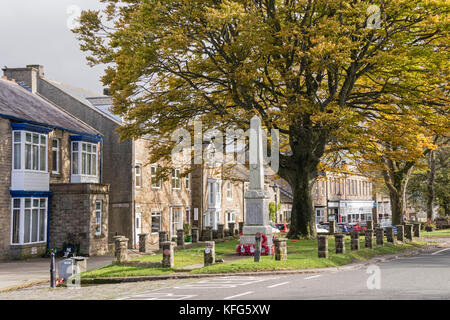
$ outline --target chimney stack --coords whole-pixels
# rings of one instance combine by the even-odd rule
[[[44,67],[40,65],[35,64],[33,65],[27,65],[26,68],[6,68],[2,69],[5,76],[9,79],[14,79],[18,82],[22,83],[26,86],[30,88],[32,93],[36,93],[38,90],[38,84],[40,77],[44,76]]]

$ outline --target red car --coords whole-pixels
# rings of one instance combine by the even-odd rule
[[[352,230],[350,231],[356,231],[360,233],[360,234],[364,234],[364,233],[367,228],[366,226],[362,226],[362,227],[357,223],[352,226]]]
[[[287,223],[279,223],[275,225],[280,231],[280,232],[287,233],[289,232],[289,224]]]

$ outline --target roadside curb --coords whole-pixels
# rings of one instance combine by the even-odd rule
[[[28,288],[39,284],[47,283],[51,282],[47,279],[41,279],[43,280],[38,280],[34,281],[26,282],[22,284],[18,285],[16,285],[2,289],[0,289],[0,293],[3,293],[16,290]]]
[[[309,269],[271,271],[253,272],[231,273],[194,274],[183,273],[157,276],[149,276],[106,278],[89,278],[81,279],[81,284],[93,285],[94,284],[108,284],[132,282],[169,280],[182,279],[192,279],[207,278],[225,276],[256,276],[279,275],[304,274],[324,273],[346,271],[359,269],[365,266],[388,261],[401,257],[412,256],[425,252],[430,249],[439,247],[443,245],[450,246],[450,241],[443,244],[429,245],[421,248],[411,249],[399,254],[392,254],[374,257],[363,262],[351,263],[350,264],[338,267],[332,267]]]

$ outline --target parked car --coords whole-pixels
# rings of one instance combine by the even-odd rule
[[[272,234],[276,234],[280,233],[280,230],[276,227],[272,221],[268,224],[271,226],[272,230]]]
[[[316,230],[317,234],[327,234],[329,233],[329,229],[325,228],[326,227],[322,224],[316,224]]]
[[[274,226],[280,230],[280,232],[286,233],[289,232],[289,228],[290,224],[288,223],[279,223]]]
[[[338,223],[337,226],[337,231],[339,232],[346,233],[346,234],[350,232],[350,230],[349,225],[348,225],[345,223]]]
[[[362,226],[358,223],[355,223],[350,226],[350,231],[355,231],[359,233],[360,234],[364,234],[366,229],[366,226]]]

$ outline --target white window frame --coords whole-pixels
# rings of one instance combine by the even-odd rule
[[[99,149],[97,143],[93,143],[81,141],[72,141],[71,146],[71,171],[72,175],[76,175],[90,177],[98,177],[99,155],[98,156]],[[86,159],[85,163],[87,168],[89,162],[87,161],[89,154],[91,161],[91,172],[87,173],[83,173],[83,169],[88,169],[84,168],[83,155],[86,155]],[[78,168],[77,172],[74,172],[74,153],[76,153]],[[77,144],[77,151],[74,151],[74,145]],[[84,146],[86,146],[86,150],[82,150]],[[91,152],[87,151],[90,146]],[[91,174],[95,171],[95,174]]]
[[[227,181],[226,186],[226,194],[227,200],[233,200],[233,198],[232,185],[230,181]]]
[[[48,198],[38,197],[17,197],[11,199],[11,223],[10,242],[11,246],[18,245],[41,244],[47,242],[47,232],[48,210]],[[14,211],[19,210],[19,242],[13,242],[14,224]],[[30,215],[29,242],[25,242],[25,213],[26,209],[30,211]],[[37,232],[36,230],[37,241],[32,241],[33,213],[34,210],[37,210]],[[14,200],[20,200],[20,208],[14,208]],[[30,207],[25,208],[25,203],[26,199],[30,201]],[[41,232],[41,225],[43,228],[43,240],[39,239]],[[41,224],[41,213],[42,209],[44,214],[44,220]],[[33,205],[36,200],[38,202],[37,206]],[[44,201],[44,206],[41,206],[41,201]]]
[[[191,220],[191,210],[189,206],[187,206],[185,210],[186,214],[186,220],[185,218],[186,223],[190,224]]]
[[[56,139],[52,139],[52,173],[55,174],[59,174],[60,172],[60,139],[54,138]],[[53,170],[53,165],[55,162],[56,160],[56,170],[57,171]],[[56,140],[56,147],[53,146],[53,142],[55,142]],[[54,155],[55,151],[56,153],[56,158]]]
[[[13,130],[12,133],[13,144],[12,153],[12,171],[40,172],[38,173],[48,172],[48,134],[44,134],[40,133],[23,130]],[[15,146],[20,144],[20,168],[15,168]],[[26,169],[25,165],[26,163],[25,151],[27,145],[30,145],[30,169]],[[33,169],[34,164],[34,147],[37,147],[37,169]],[[20,142],[15,142],[15,134],[20,132]],[[41,160],[44,160],[44,167],[45,168],[41,169]],[[37,135],[37,143],[33,142],[33,138]],[[28,134],[30,135],[31,141],[26,140]],[[41,156],[42,148],[44,148],[44,157]],[[41,140],[44,139],[44,142]]]
[[[151,215],[151,230],[150,230],[152,234],[158,234],[162,227],[162,216],[161,212],[152,212]],[[157,232],[153,232],[153,218],[155,217],[159,217],[159,228]]]
[[[103,229],[102,225],[103,213],[103,201],[101,200],[97,200],[95,203],[95,210],[96,228],[95,235],[99,237],[102,233]],[[100,204],[100,209],[98,209],[97,204]],[[99,224],[100,230],[97,230],[97,227]],[[99,213],[99,218],[98,216]]]
[[[180,170],[179,168],[176,168],[172,169],[172,189],[175,190],[180,190],[181,188]]]
[[[135,188],[138,189],[142,188],[142,165],[140,164],[136,164],[135,167]],[[140,182],[138,186],[138,181]]]
[[[186,190],[190,190],[190,173],[186,175],[185,180],[185,186]]]
[[[156,179],[157,174],[158,166],[151,166],[151,187],[154,189],[160,189],[162,185],[162,182],[160,178],[157,182]],[[156,184],[155,182],[156,180]]]
[[[213,204],[215,203],[215,190],[214,192],[215,187],[215,183],[213,182],[208,182],[208,203],[212,205]]]

